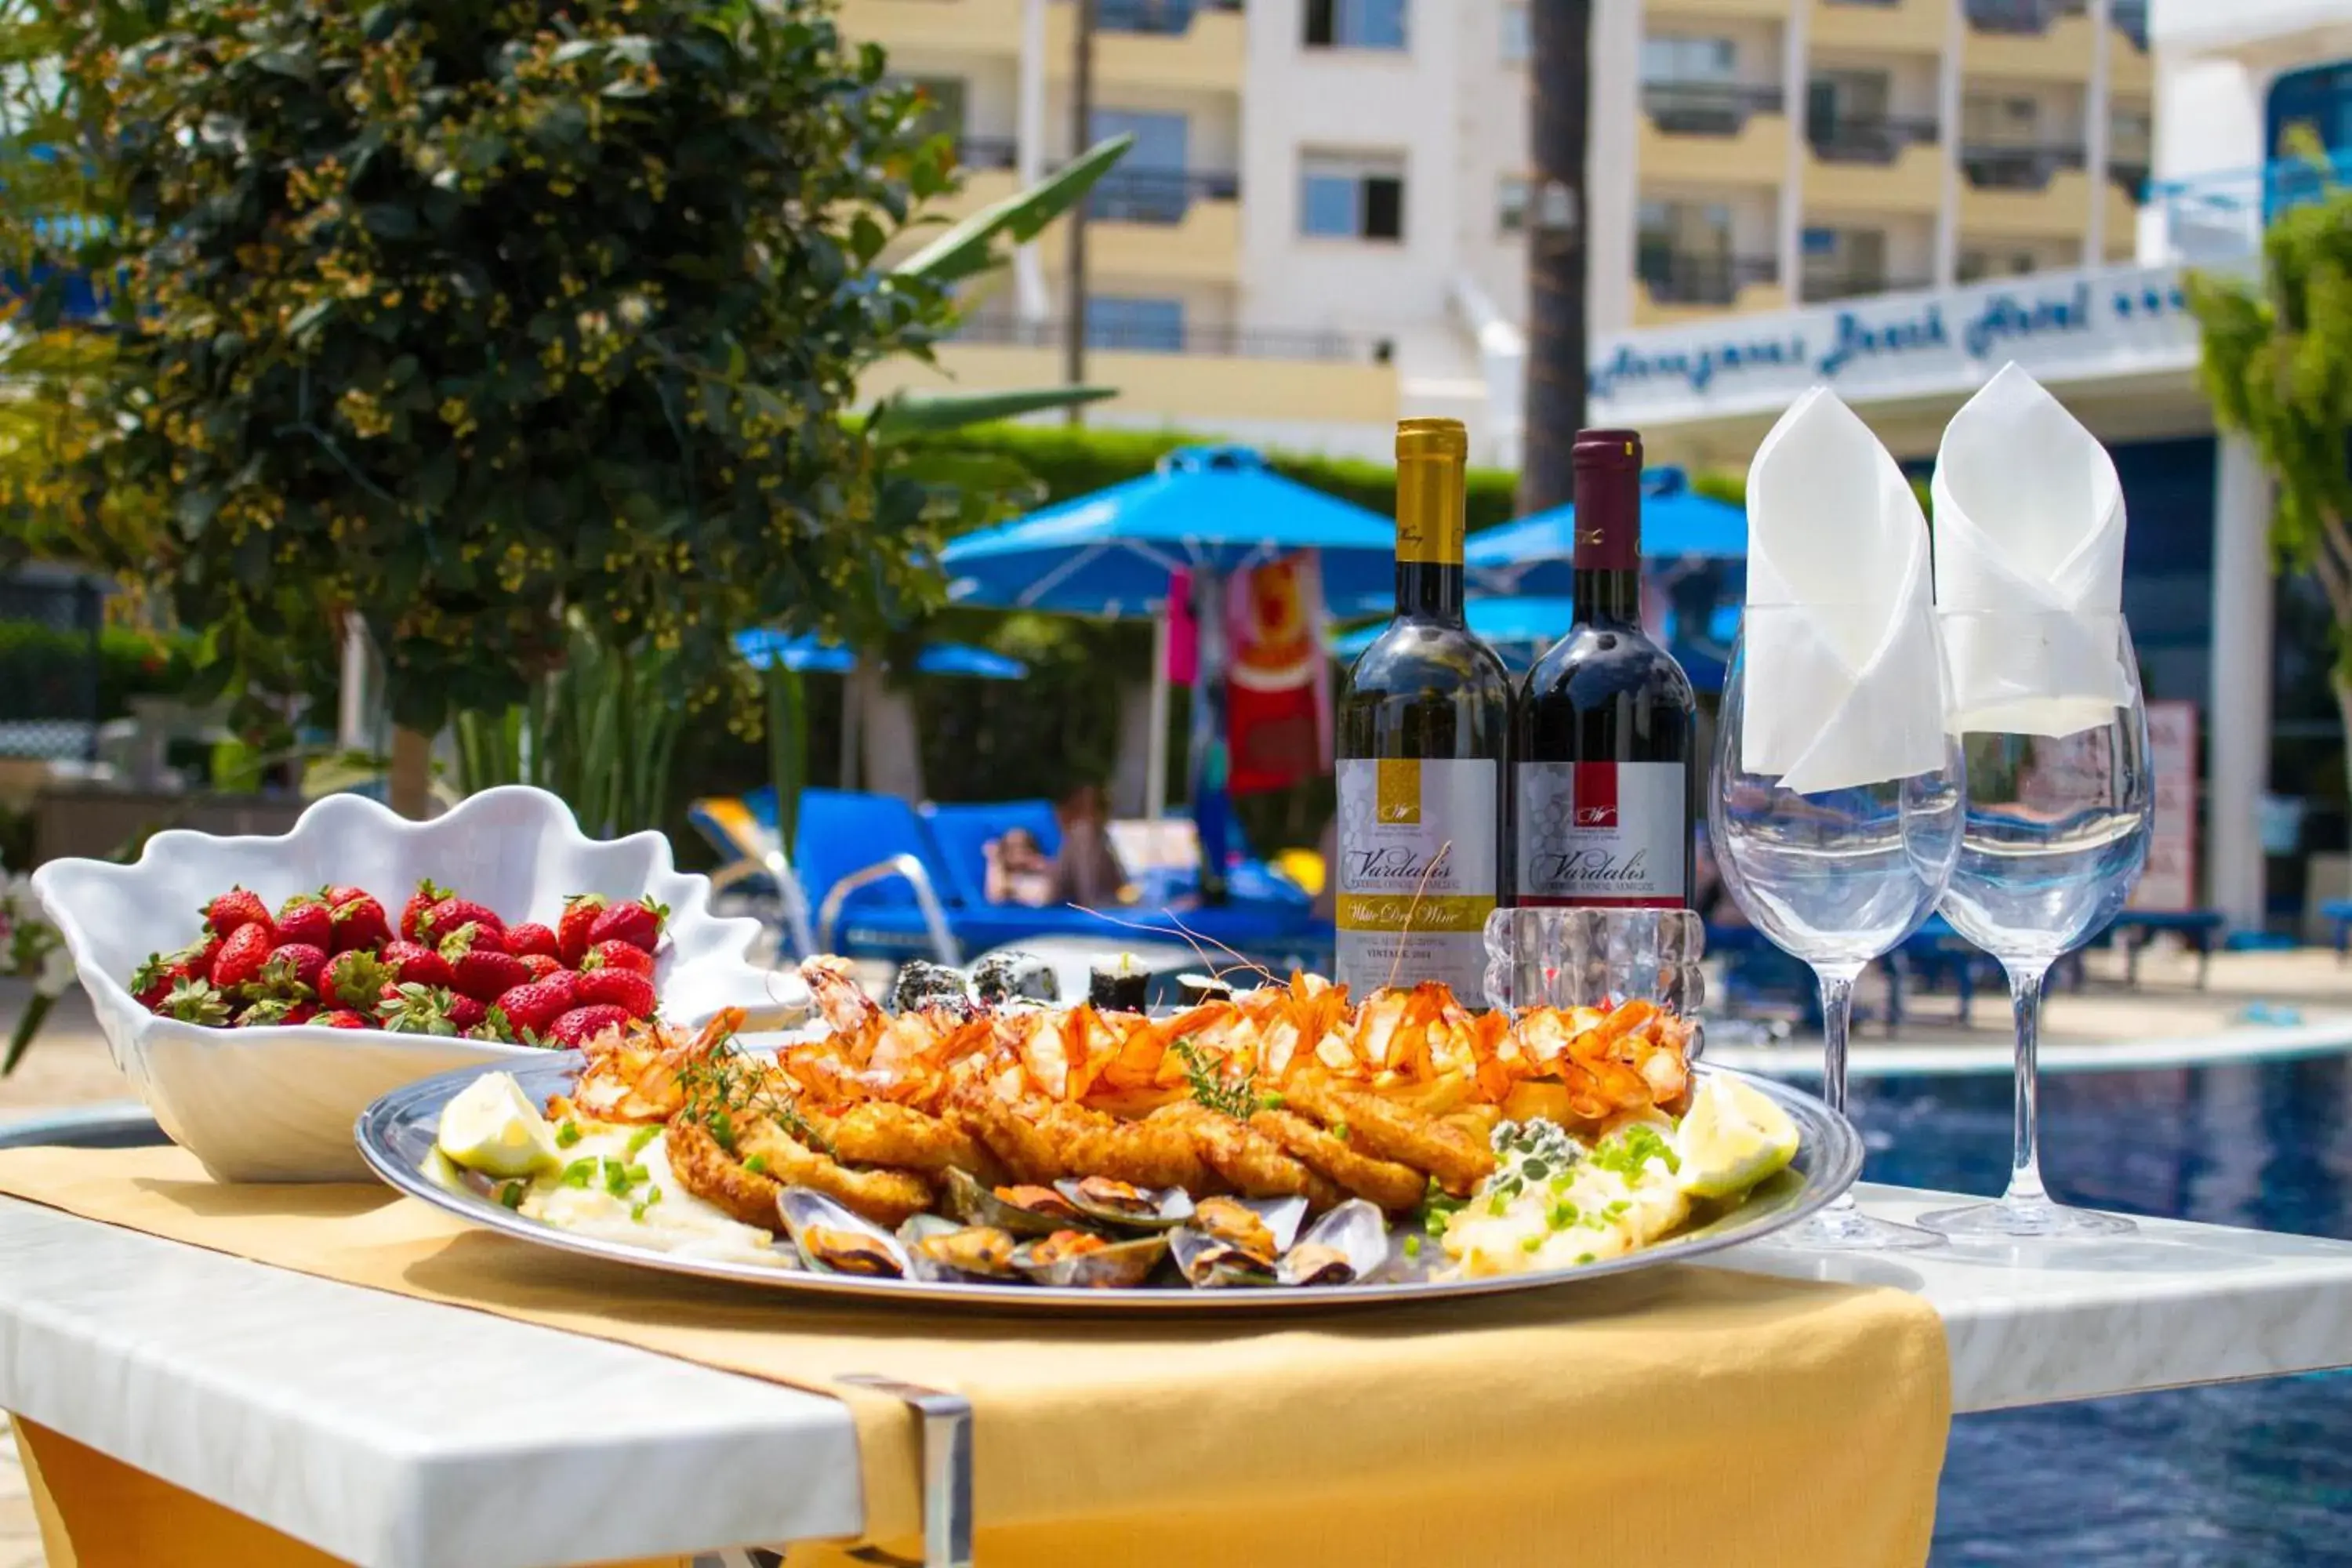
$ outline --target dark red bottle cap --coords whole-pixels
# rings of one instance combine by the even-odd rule
[[[1572,447],[1572,465],[1576,474],[1574,565],[1580,570],[1612,571],[1637,569],[1640,562],[1640,506],[1643,452],[1638,432],[1618,429],[1591,429],[1579,432]]]
[[[1572,446],[1572,467],[1580,474],[1596,470],[1629,471],[1638,476],[1643,465],[1643,450],[1638,431],[1617,429],[1586,429],[1579,432]]]

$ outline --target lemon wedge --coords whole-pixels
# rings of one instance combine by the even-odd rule
[[[1739,1195],[1786,1167],[1799,1150],[1800,1134],[1786,1113],[1766,1095],[1732,1079],[1711,1076],[1703,1081],[1675,1134],[1680,1154],[1679,1183],[1684,1193],[1697,1198],[1718,1199]]]
[[[499,1179],[525,1177],[557,1165],[559,1157],[551,1128],[509,1073],[492,1072],[477,1079],[446,1103],[441,1117],[436,1136],[437,1150],[457,1165]]]

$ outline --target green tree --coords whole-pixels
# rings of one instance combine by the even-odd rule
[[[2265,228],[2259,268],[2244,276],[2200,272],[2188,279],[2189,304],[2202,331],[2201,378],[2222,430],[2246,437],[2275,485],[2270,542],[2280,568],[2311,573],[2321,585],[2333,615],[2335,647],[2332,684],[2348,731],[2352,733],[2352,191],[2329,184],[2322,199],[2283,211]]]
[[[950,184],[950,150],[917,131],[914,94],[885,81],[881,52],[845,46],[821,0],[28,0],[7,38],[16,147],[0,258],[32,287],[30,324],[58,331],[65,283],[77,275],[110,285],[106,320],[83,329],[112,348],[90,434],[47,480],[113,521],[86,531],[88,553],[161,584],[184,624],[205,628],[210,679],[232,689],[258,675],[324,685],[348,616],[363,623],[382,657],[395,723],[428,734],[455,712],[515,709],[564,660],[573,634],[668,655],[684,672],[731,669],[724,639],[749,624],[822,625],[866,640],[935,597],[933,497],[882,452],[888,420],[848,420],[858,372],[882,354],[922,352],[952,318],[953,267],[874,271],[871,265],[920,203]],[[41,187],[69,179],[88,222],[61,223]]]

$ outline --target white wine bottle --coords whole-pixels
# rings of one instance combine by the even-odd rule
[[[1511,686],[1499,658],[1465,626],[1464,609],[1465,475],[1468,440],[1460,421],[1416,417],[1398,426],[1396,607],[1392,622],[1349,668],[1338,706],[1337,978],[1358,1000],[1384,986],[1442,981],[1470,1006],[1484,1006],[1484,925],[1504,890],[1502,831]]]

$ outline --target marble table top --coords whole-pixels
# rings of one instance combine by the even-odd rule
[[[845,1408],[826,1399],[579,1336],[299,1276],[0,1198],[0,1405],[367,1568],[527,1568],[855,1533],[862,1517],[854,1436]],[[1984,1410],[2352,1365],[2352,1243],[2150,1219],[2136,1236],[2091,1242],[1961,1247],[1868,1257],[1748,1247],[1717,1256],[1722,1267],[1907,1289],[1933,1302],[1948,1328],[1958,1410]],[[1866,1185],[1856,1190],[1867,1212],[1898,1221],[1956,1201],[1951,1195]],[[593,1419],[583,1419],[586,1388],[598,1391]]]

